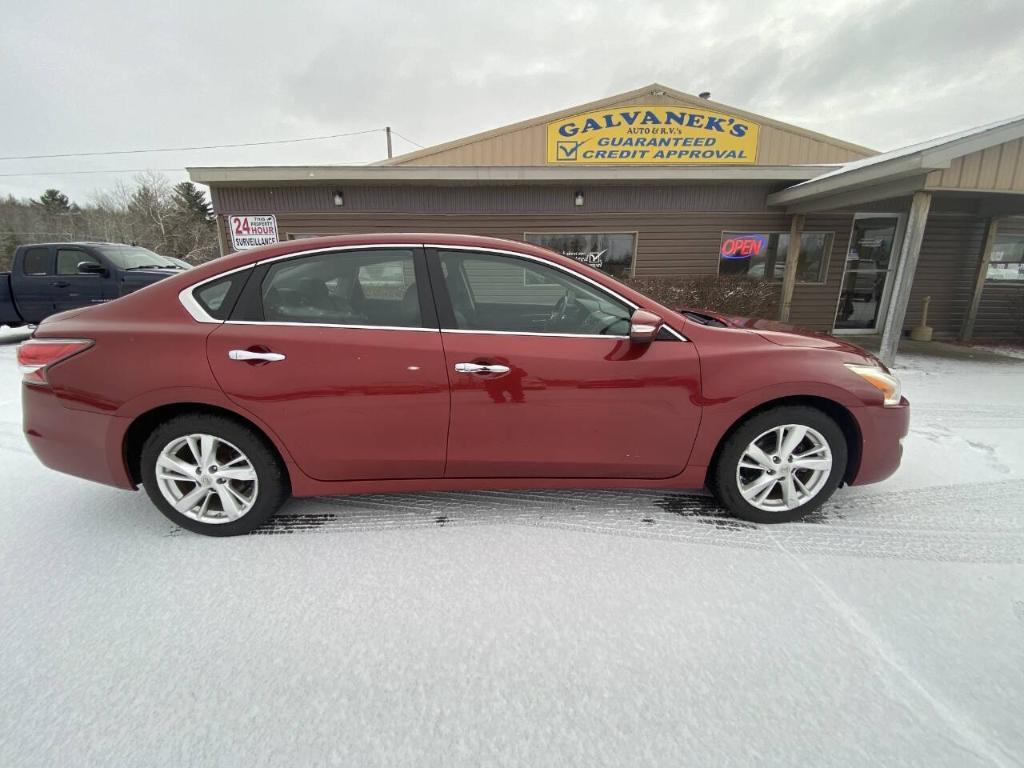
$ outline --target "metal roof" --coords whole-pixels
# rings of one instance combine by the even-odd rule
[[[879,185],[949,167],[951,161],[959,157],[1024,137],[1024,114],[992,123],[953,133],[859,160],[842,164],[832,170],[768,196],[768,203],[774,205],[789,204],[814,198],[836,195],[855,188]]]

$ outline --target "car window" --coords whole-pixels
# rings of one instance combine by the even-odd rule
[[[264,319],[269,322],[287,322],[400,327],[423,327],[412,251],[406,248],[355,252],[345,251],[302,257],[272,264],[263,281],[261,291]]]
[[[184,268],[174,260],[156,253],[148,249],[136,246],[118,245],[104,245],[97,248],[119,268],[124,270],[154,268],[164,268],[179,269]]]
[[[25,251],[23,262],[23,273],[27,275],[46,275],[51,273],[50,256],[49,248],[43,247],[38,248],[30,248]]]
[[[74,275],[79,274],[78,269],[78,264],[82,262],[88,262],[97,264],[101,263],[98,258],[81,250],[75,249],[58,249],[57,254],[57,274],[62,275]]]
[[[212,317],[219,320],[226,320],[230,314],[240,291],[251,270],[244,270],[204,284],[193,291],[193,296],[197,303]]]
[[[456,328],[465,330],[626,336],[629,332],[630,307],[606,292],[557,268],[525,259],[497,254],[450,251],[439,251],[441,267],[453,308]]]

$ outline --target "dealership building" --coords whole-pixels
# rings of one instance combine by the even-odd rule
[[[190,167],[191,180],[210,186],[224,253],[262,243],[340,233],[415,231],[474,233],[542,244],[621,277],[745,276],[778,286],[779,319],[830,333],[881,336],[883,355],[891,358],[900,335],[920,324],[925,297],[929,297],[927,321],[937,338],[1024,341],[1024,117],[1010,119],[883,153],[656,84],[364,166]]]

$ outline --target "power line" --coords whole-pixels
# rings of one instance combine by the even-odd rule
[[[54,176],[108,174],[122,174],[135,173],[158,172],[176,173],[185,171],[185,167],[175,168],[147,168],[125,169],[99,170],[54,171],[38,172],[14,173],[0,173],[0,178],[25,177]],[[339,163],[335,165],[367,165],[367,161]]]
[[[44,154],[19,156],[6,156],[0,157],[0,161],[81,157],[137,154],[235,148],[297,143],[326,140],[368,134],[384,130],[382,127],[358,131],[318,136],[279,140],[213,145],[161,148],[116,150],[76,153]]]
[[[397,131],[392,128],[392,133],[403,139],[403,140],[420,148],[425,148],[424,145],[418,143],[404,136]]]

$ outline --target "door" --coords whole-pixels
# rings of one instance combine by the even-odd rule
[[[56,277],[54,273],[54,252],[50,246],[27,247],[23,253],[20,269],[12,273],[11,284],[16,305],[26,323],[37,323],[55,312],[54,298]]]
[[[98,274],[79,274],[78,264],[85,262],[106,266],[98,257],[80,248],[57,246],[56,251],[56,276],[53,282],[54,289],[53,298],[56,312],[85,306],[110,300],[113,296],[109,294],[113,282],[108,275]]]
[[[458,249],[442,249],[428,254],[441,323],[446,366],[451,383],[451,419],[446,477],[666,478],[676,475],[685,467],[699,421],[697,356],[693,344],[671,337],[641,346],[628,340],[629,318],[635,307],[572,272],[516,255]]]
[[[449,417],[449,388],[436,316],[427,286],[422,251],[410,248],[366,249],[315,253],[277,260],[254,269],[229,320],[208,337],[208,356],[215,375],[224,392],[243,408],[259,417],[280,437],[301,469],[316,480],[347,480],[442,477]]]
[[[889,295],[891,279],[896,266],[898,238],[901,234],[902,217],[894,214],[857,214],[854,220],[845,265],[843,279],[835,321],[834,330],[838,333],[876,333],[882,325]]]

